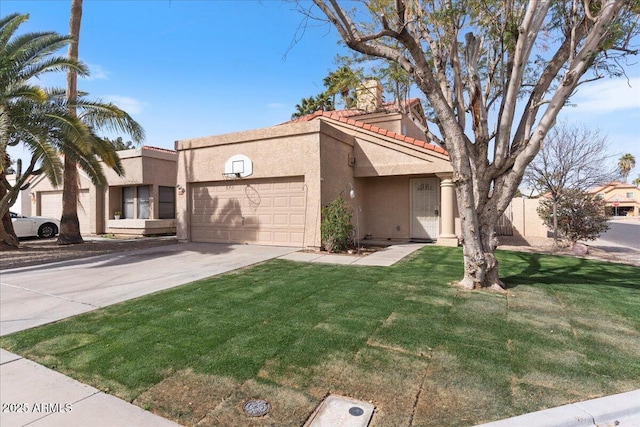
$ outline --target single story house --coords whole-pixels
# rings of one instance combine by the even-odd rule
[[[175,216],[177,154],[176,151],[147,146],[136,149],[117,151],[125,171],[125,176],[120,177],[112,169],[105,167],[104,172],[108,183],[107,187],[96,187],[83,172],[79,171],[78,217],[82,234],[99,234],[108,233],[124,235],[174,234],[176,229]],[[37,176],[31,183],[28,189],[23,192],[22,214],[29,216],[43,216],[60,218],[62,214],[62,188],[55,188],[45,176]],[[116,213],[119,218],[115,220]]]
[[[613,216],[640,216],[640,188],[634,185],[621,182],[612,182],[590,190],[589,193],[594,194],[599,198],[605,200],[607,212]]]
[[[358,109],[315,113],[269,128],[177,141],[175,147],[178,154],[177,238],[184,241],[248,243],[316,248],[321,248],[321,208],[337,198],[343,197],[353,210],[353,221],[358,239],[410,240],[434,241],[442,245],[458,245],[459,224],[448,153],[440,147],[424,141],[424,134],[414,122],[394,104],[383,104],[379,84],[368,82],[372,97],[359,97]],[[422,112],[419,101],[413,100],[406,103],[418,117]]]

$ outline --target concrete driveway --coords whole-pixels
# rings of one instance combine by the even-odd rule
[[[2,271],[0,279],[0,336],[62,319],[134,298],[247,266],[297,251],[297,248],[247,245],[192,243],[180,243],[166,246],[45,265]]]

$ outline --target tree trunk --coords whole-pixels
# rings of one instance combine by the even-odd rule
[[[77,213],[78,194],[79,190],[77,164],[66,156],[64,162],[63,207],[58,244],[72,244],[83,243]],[[81,19],[82,13],[82,0],[72,0],[70,22],[70,34],[73,39],[69,45],[68,55],[70,59],[77,61]],[[76,116],[76,111],[74,105],[77,99],[77,72],[71,68],[67,73],[67,101],[69,105],[68,110],[69,114]]]
[[[79,189],[77,164],[73,161],[65,157],[64,164],[64,178],[62,198],[63,209],[60,227],[60,231],[57,242],[61,245],[78,244],[84,242],[81,235],[77,210]]]
[[[553,200],[553,229],[554,247],[558,247],[558,217],[557,212],[558,202],[558,198],[556,195]]]
[[[4,199],[8,192],[8,190],[2,182],[6,177],[6,170],[11,164],[9,156],[6,152],[3,160],[3,166],[0,172],[0,200],[3,200],[3,208],[0,212],[4,211],[4,209],[7,209],[2,216],[0,223],[0,246],[0,250],[7,246],[12,247],[19,247],[19,242],[12,224],[8,207],[4,207]]]
[[[467,289],[490,289],[504,291],[505,285],[499,278],[498,262],[495,256],[495,250],[498,244],[495,231],[500,216],[495,212],[483,213],[474,207],[471,189],[465,189],[463,185],[457,192],[458,198],[458,206],[463,208],[459,209],[463,236],[464,276],[458,285]]]
[[[0,222],[0,249],[4,249],[6,247],[10,247],[15,248],[19,247],[19,241],[15,233],[12,222],[10,216],[8,209],[3,216]],[[0,199],[6,195],[7,191],[4,185],[0,184]],[[4,170],[2,173],[4,174]]]

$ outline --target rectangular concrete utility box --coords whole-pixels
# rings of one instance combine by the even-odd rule
[[[318,407],[307,422],[305,423],[304,427],[367,427],[372,417],[375,407],[369,403],[352,399],[347,397],[335,395],[329,395]]]

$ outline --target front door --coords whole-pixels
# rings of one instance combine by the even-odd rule
[[[439,235],[439,217],[440,209],[439,178],[417,178],[410,180],[411,192],[411,237],[415,239],[436,240]]]

